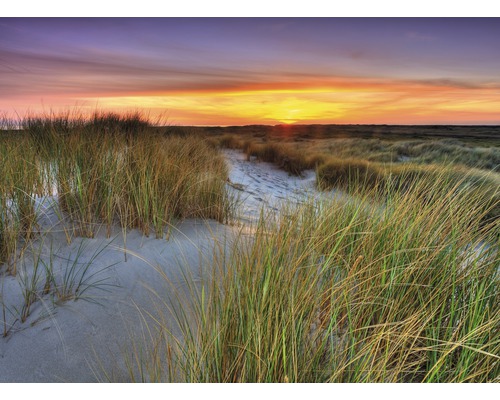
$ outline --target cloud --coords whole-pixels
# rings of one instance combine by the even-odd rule
[[[398,91],[409,92],[426,88],[446,90],[497,90],[500,84],[494,81],[482,82],[471,80],[459,80],[445,77],[432,79],[398,79],[328,74],[278,68],[269,71],[236,65],[232,66],[185,65],[175,60],[162,60],[136,56],[132,57],[117,52],[112,54],[88,49],[84,52],[46,53],[5,49],[0,49],[0,90],[5,97],[31,95],[45,96],[56,95],[66,95],[70,97],[100,97],[124,95],[177,95],[193,93],[225,93],[279,91],[332,91],[341,90],[364,91]]]
[[[468,80],[470,81],[447,78],[437,78],[435,79],[426,79],[410,80],[402,81],[412,86],[430,87],[446,89],[452,90],[453,89],[478,90],[500,90],[500,82],[482,81],[472,80]]]
[[[261,81],[267,79],[261,73],[238,69],[197,66],[185,66],[178,63],[165,63],[136,57],[113,54],[105,55],[88,53],[82,54],[43,54],[31,52],[0,49],[0,88],[4,95],[11,94],[21,95],[38,91],[42,94],[46,91],[53,93],[84,94],[103,94],[136,93],[156,91],[172,91],[209,90],[237,88],[249,82]]]
[[[313,57],[302,63],[292,59],[278,63],[262,58],[252,59],[252,54],[231,60],[231,53],[211,53],[201,49],[199,53],[192,49],[165,48],[164,52],[154,51],[129,51],[122,46],[106,51],[101,47],[17,47],[0,40],[0,108],[37,106],[42,98],[48,106],[86,102],[94,104],[97,100],[112,107],[139,106],[172,110],[172,115],[188,123],[190,116],[216,124],[222,119],[236,123],[256,123],[264,117],[282,121],[293,110],[300,110],[299,119],[345,122],[367,121],[368,117],[380,122],[392,115],[402,121],[408,116],[435,113],[449,102],[464,110],[471,106],[463,101],[467,98],[485,100],[477,108],[493,109],[500,90],[500,81],[490,78],[456,79],[453,75],[430,78],[386,77],[377,76],[377,70],[372,69],[374,64],[387,63],[385,52],[368,48],[346,49],[340,54],[343,59],[357,60],[367,68],[362,72],[354,67],[347,73],[339,73],[337,58],[326,56],[320,60]],[[344,69],[351,65],[345,60]]]

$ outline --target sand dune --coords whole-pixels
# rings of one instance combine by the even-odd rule
[[[168,241],[145,237],[138,231],[129,231],[125,237],[117,226],[108,240],[105,227],[92,239],[76,238],[68,245],[54,208],[56,197],[39,201],[40,225],[49,232],[43,234],[23,256],[19,264],[20,272],[17,277],[3,276],[0,283],[3,287],[3,300],[6,305],[6,323],[11,328],[6,338],[0,338],[0,382],[85,382],[103,379],[103,370],[113,371],[113,380],[127,380],[123,356],[132,342],[139,342],[145,330],[143,317],[149,312],[155,315],[156,294],[165,299],[172,290],[171,284],[182,291],[183,273],[197,279],[206,272],[204,266],[211,256],[214,242],[227,240],[243,226],[257,221],[262,207],[277,209],[283,199],[297,204],[318,193],[314,187],[314,171],[309,171],[302,177],[293,177],[269,164],[246,160],[244,153],[227,150],[225,154],[230,168],[229,189],[239,196],[240,202],[237,224],[223,225],[213,221],[185,220],[174,227]],[[49,263],[51,252],[54,271],[60,274],[70,266],[75,265],[76,274],[81,273],[88,262],[93,261],[85,276],[92,276],[84,296],[89,299],[71,300],[58,304],[48,295],[38,299],[32,306],[28,319],[22,324],[16,314],[23,304],[19,281],[23,277],[32,274],[34,256]]]

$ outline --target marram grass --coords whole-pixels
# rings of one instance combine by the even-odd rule
[[[38,228],[37,198],[56,195],[58,212],[70,242],[72,236],[94,237],[98,228],[104,225],[110,235],[112,225],[119,224],[124,230],[137,228],[146,236],[153,234],[158,238],[166,238],[173,222],[185,218],[212,218],[224,223],[230,218],[233,206],[225,186],[228,174],[223,156],[202,138],[186,134],[172,134],[170,129],[154,127],[144,115],[137,113],[123,116],[96,112],[93,116],[87,117],[71,113],[38,117],[26,117],[21,124],[22,130],[0,131],[0,250],[0,264],[6,263],[9,273],[16,273],[16,254],[36,235]]]
[[[224,134],[210,138],[210,143],[216,146],[234,149],[238,148],[247,154],[248,160],[253,158],[272,163],[291,174],[300,175],[307,169],[316,171],[317,187],[321,190],[339,189],[349,192],[356,192],[361,188],[378,191],[382,195],[395,191],[400,191],[413,186],[418,180],[439,178],[450,184],[460,184],[474,191],[483,191],[485,196],[490,196],[490,203],[497,204],[482,218],[486,221],[500,218],[500,193],[494,189],[500,186],[499,163],[500,151],[493,147],[469,147],[457,139],[436,140],[432,139],[409,141],[401,139],[394,141],[389,140],[349,138],[325,140],[319,139],[310,141],[300,137],[284,139],[253,135]],[[401,162],[402,158],[411,161]]]
[[[159,338],[150,354],[141,347],[141,357],[135,355],[140,377],[130,368],[132,380],[166,380],[188,382],[498,382],[500,371],[500,306],[498,221],[487,227],[479,223],[488,209],[479,205],[489,201],[482,192],[469,193],[459,185],[450,187],[445,176],[416,182],[403,192],[392,192],[383,205],[374,206],[372,192],[358,192],[358,201],[329,201],[308,204],[299,208],[287,207],[277,216],[264,213],[253,236],[240,235],[231,246],[220,245],[213,254],[212,271],[201,285],[190,278],[186,278],[188,293],[178,292],[172,306],[165,302],[168,311],[177,319],[173,326],[159,320]]]
[[[347,168],[335,184],[348,186],[356,201],[311,203],[300,208],[284,207],[279,216],[264,213],[252,236],[239,235],[231,245],[221,245],[214,253],[211,272],[201,284],[186,276],[187,293],[178,293],[176,306],[169,311],[176,317],[176,326],[169,326],[158,317],[159,335],[130,359],[139,366],[140,376],[135,376],[135,367],[130,366],[131,379],[210,382],[498,382],[500,371],[499,246],[498,187],[475,181],[473,176],[448,175],[444,168],[389,171],[364,162],[360,168]],[[144,234],[162,237],[174,219],[189,217],[228,219],[232,207],[224,186],[228,174],[222,156],[198,137],[167,135],[147,125],[140,115],[126,118],[96,114],[92,120],[63,117],[26,121],[23,132],[8,132],[0,138],[0,263],[6,263],[8,273],[16,274],[15,254],[37,234],[36,196],[50,196],[56,187],[61,216],[76,234],[93,237],[97,225],[119,223],[124,229],[139,228]],[[276,162],[298,174],[304,165],[323,166],[329,159],[304,160],[286,147],[260,147],[256,150],[247,142],[248,152]],[[27,290],[25,315],[29,315],[32,291]],[[26,289],[39,283],[36,274],[26,281]]]
[[[58,302],[80,299],[94,300],[88,294],[89,289],[103,289],[108,286],[91,267],[100,250],[81,266],[79,260],[85,252],[81,246],[73,259],[69,260],[60,273],[54,271],[52,245],[48,260],[41,257],[41,247],[35,248],[55,226],[49,226],[41,213],[49,201],[59,220],[49,222],[62,225],[68,244],[75,236],[94,237],[98,229],[105,228],[109,237],[113,226],[121,226],[125,238],[128,229],[139,229],[145,236],[154,235],[157,239],[167,238],[170,230],[177,220],[185,218],[215,219],[226,223],[232,216],[234,201],[226,190],[227,168],[223,156],[202,138],[168,128],[155,127],[141,114],[120,115],[97,113],[91,117],[67,114],[42,117],[27,117],[22,123],[20,129],[0,130],[0,279],[4,274],[17,275],[23,305],[6,304],[1,288],[0,292],[2,336],[7,336],[16,322],[25,323],[30,316],[33,304],[45,296],[50,296]],[[9,125],[0,119],[0,125]]]

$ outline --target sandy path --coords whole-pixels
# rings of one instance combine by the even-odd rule
[[[301,203],[314,196],[318,196],[318,192],[315,188],[315,173],[311,170],[305,172],[302,177],[293,176],[271,164],[263,162],[251,161],[247,161],[246,155],[236,150],[223,150],[230,167],[230,180],[238,190],[241,202],[240,213],[241,218],[245,221],[255,221],[259,216],[262,207],[276,210],[282,202],[289,202],[293,204]]]

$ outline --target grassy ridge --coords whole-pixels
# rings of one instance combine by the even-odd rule
[[[173,133],[167,128],[154,128],[145,115],[135,113],[123,116],[100,113],[87,117],[69,114],[40,117],[28,117],[22,121],[22,130],[0,132],[0,153],[2,160],[0,167],[0,263],[11,261],[19,246],[32,237],[37,228],[36,198],[57,194],[59,214],[67,233],[69,241],[74,234],[92,238],[99,225],[105,224],[109,230],[117,222],[123,229],[138,228],[147,236],[152,232],[159,238],[164,236],[173,219],[193,217],[212,218],[222,222],[228,220],[231,210],[231,203],[225,188],[228,171],[223,157],[203,140],[188,134]],[[15,265],[9,271],[15,273]]]
[[[251,239],[242,235],[227,253],[222,246],[215,252],[212,277],[201,292],[193,288],[186,300],[179,295],[180,311],[175,312],[178,327],[183,331],[182,340],[169,335],[169,326],[163,325],[165,359],[159,341],[140,367],[142,371],[154,371],[155,379],[167,379],[191,382],[476,382],[497,381],[500,373],[500,297],[499,274],[500,258],[498,237],[491,233],[499,229],[498,222],[487,228],[478,224],[487,210],[476,206],[487,201],[480,192],[472,194],[459,185],[451,187],[445,175],[415,182],[405,193],[393,191],[382,208],[372,206],[373,191],[358,191],[357,202],[327,202],[296,208],[284,208],[280,216],[264,215]],[[187,287],[196,287],[188,278]]]
[[[249,136],[265,138],[277,138],[284,140],[291,138],[295,140],[322,139],[338,139],[355,138],[355,140],[363,139],[402,140],[423,139],[427,140],[442,139],[458,139],[469,142],[478,143],[476,141],[496,143],[497,147],[500,134],[500,126],[487,125],[391,125],[337,124],[333,125],[311,124],[306,125],[294,124],[292,125],[258,125],[215,127],[196,127],[196,129],[213,135],[235,134],[239,136]]]
[[[499,172],[500,160],[500,141],[491,139],[490,142],[474,142],[468,143],[458,139],[415,139],[399,138],[395,139],[365,138],[304,138],[299,136],[281,137],[254,135],[227,134],[212,136],[211,140],[218,146],[235,149],[241,149],[250,157],[290,167],[288,173],[299,174],[305,169],[313,168],[330,160],[362,160],[374,163],[393,163],[410,162],[414,165],[439,164],[451,165]],[[288,160],[290,165],[283,165],[283,159]]]

